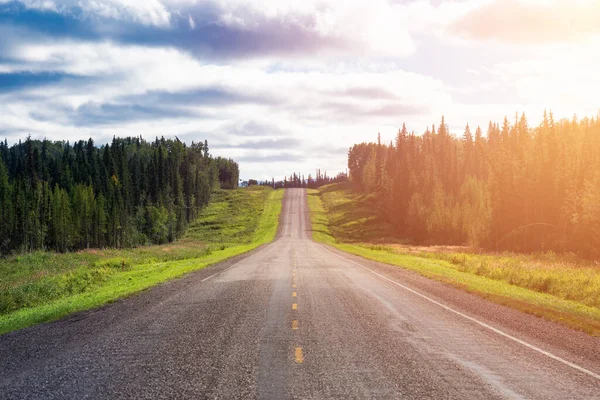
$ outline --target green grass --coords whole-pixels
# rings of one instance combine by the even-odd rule
[[[0,334],[39,323],[58,319],[71,313],[96,307],[193,271],[198,270],[251,250],[274,239],[277,230],[283,192],[260,187],[217,192],[209,206],[204,209],[196,222],[191,225],[184,239],[167,245],[142,247],[134,249],[116,250],[112,249],[83,251],[75,253],[60,254],[45,252],[38,252],[0,260]]]
[[[372,260],[402,267],[427,277],[439,280],[502,304],[579,329],[594,335],[600,335],[600,268],[592,262],[583,260],[571,255],[542,254],[480,253],[472,249],[457,247],[413,247],[405,245],[398,239],[386,240],[384,236],[374,235],[367,228],[362,236],[359,231],[345,232],[340,223],[351,226],[352,218],[358,218],[358,224],[365,224],[362,219],[377,220],[376,216],[370,217],[362,211],[353,210],[353,204],[359,203],[358,209],[363,208],[361,197],[346,186],[331,185],[318,190],[309,191],[309,202],[314,239],[347,252]],[[386,226],[378,228],[387,235],[394,231]]]
[[[275,231],[261,219],[260,210],[265,204],[268,195],[274,192],[269,188],[254,186],[247,189],[231,191],[220,191],[215,193],[210,204],[202,213],[189,227],[185,237],[189,239],[197,240],[203,243],[215,243],[222,245],[249,243],[265,238],[270,242],[274,237]],[[280,203],[283,195],[283,190],[275,192]]]
[[[396,228],[387,219],[381,217],[380,213],[376,212],[378,205],[375,195],[362,193],[353,191],[349,183],[341,183],[321,187],[318,192],[312,191],[311,194],[318,193],[327,207],[327,218],[332,223],[328,226],[331,231],[331,235],[338,239],[338,241],[349,243],[364,242],[398,243]]]

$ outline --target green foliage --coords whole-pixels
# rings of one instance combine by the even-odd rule
[[[342,183],[324,186],[318,190],[308,190],[309,202],[316,203],[314,197],[321,195],[325,209],[318,211],[323,219],[326,214],[328,227],[335,238],[345,242],[356,242],[371,241],[384,242],[397,241],[398,232],[395,226],[378,212],[379,204],[375,195],[354,191],[349,184]]]
[[[457,206],[459,209],[454,211],[454,215],[460,218],[459,222],[468,245],[472,247],[478,247],[488,245],[491,219],[491,207],[489,199],[489,194],[485,182],[478,180],[472,177],[466,179],[461,188],[460,195],[460,199]]]
[[[152,243],[156,243],[160,244],[168,241],[169,228],[168,224],[169,220],[169,211],[164,207],[147,206],[145,210],[146,212],[146,231]]]
[[[115,258],[102,259],[95,262],[95,266],[99,268],[108,268],[116,270],[120,270],[123,271],[131,268],[133,264],[132,260],[128,258],[124,258],[114,257]]]
[[[11,256],[0,260],[0,334],[42,322],[57,319],[72,312],[88,309],[142,290],[162,282],[205,267],[253,249],[272,240],[276,234],[281,206],[283,191],[260,187],[217,192],[215,205],[203,209],[198,217],[199,221],[218,221],[219,226],[226,234],[216,237],[214,225],[194,224],[194,231],[185,238],[174,243],[129,249],[91,249],[70,253],[35,252]],[[238,210],[238,217],[230,218],[231,210]],[[253,215],[250,219],[243,219],[241,213]]]
[[[8,179],[8,173],[4,164],[2,157],[0,157],[0,254],[7,251],[10,247],[10,235],[14,217],[11,212],[13,208],[11,198],[12,194]]]
[[[600,163],[600,118],[553,121],[552,113],[545,113],[542,123],[538,127],[530,128],[524,115],[516,115],[513,124],[506,117],[502,124],[490,123],[485,138],[479,126],[473,135],[468,124],[461,138],[451,135],[443,117],[438,129],[429,126],[423,135],[409,134],[403,125],[394,144],[362,143],[353,146],[348,155],[348,166],[351,180],[357,189],[373,195],[381,218],[394,222],[399,236],[421,244],[468,244],[490,249],[528,252],[550,250],[576,252],[590,258],[600,256],[600,177],[598,170]]]
[[[0,254],[48,249],[63,252],[88,248],[121,248],[150,243],[159,244],[173,241],[185,233],[188,223],[196,218],[200,209],[207,205],[214,188],[236,188],[239,174],[238,166],[232,159],[214,158],[208,154],[208,143],[187,146],[178,140],[157,139],[153,142],[131,137],[122,139],[114,138],[112,142],[97,149],[91,139],[74,143],[26,140],[10,147],[0,141]]]

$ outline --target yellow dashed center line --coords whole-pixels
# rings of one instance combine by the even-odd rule
[[[303,351],[301,347],[295,347],[295,362],[299,364],[304,363],[304,358]],[[295,288],[297,287],[295,279],[296,277],[296,264],[294,261],[294,270],[292,270],[292,287]],[[292,320],[291,326],[292,330],[297,330],[299,327],[299,320]],[[292,303],[292,310],[297,310],[297,303]],[[297,297],[297,292],[293,290],[292,297]]]
[[[303,363],[304,359],[303,352],[301,347],[296,347],[295,350],[295,359],[296,363]]]

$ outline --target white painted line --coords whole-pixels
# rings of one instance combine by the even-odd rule
[[[377,276],[402,288],[444,309],[462,317],[479,325],[500,335],[524,346],[539,353],[564,364],[596,379],[600,381],[600,375],[571,362],[563,359],[551,353],[539,348],[500,330],[492,326],[467,315],[451,308],[410,288],[374,271],[371,269],[338,254],[328,249],[328,248],[321,244],[324,249],[331,253],[372,273]]]
[[[239,262],[223,270],[213,274],[201,280],[201,282],[203,282],[207,281],[213,277],[219,274],[223,273],[236,266]]]
[[[246,258],[244,258],[244,259],[237,262],[231,266],[223,270],[217,272],[201,280],[201,282],[203,282],[207,281],[215,276],[225,272],[233,268],[242,262],[246,260]],[[262,250],[254,254],[257,254],[264,251],[265,251],[270,248],[273,244],[275,244],[277,240],[275,240],[270,244]]]

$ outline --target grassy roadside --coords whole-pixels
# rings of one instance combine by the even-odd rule
[[[309,190],[308,198],[314,239],[355,255],[414,271],[424,276],[444,282],[504,305],[581,330],[596,336],[600,335],[600,269],[593,264],[570,256],[559,257],[553,254],[521,255],[508,253],[500,254],[479,254],[464,248],[423,248],[407,246],[385,237],[370,235],[367,229],[368,240],[362,241],[357,228],[343,234],[344,226],[354,226],[368,223],[370,217],[356,218],[357,212],[351,206],[361,199],[342,186],[331,186],[316,190]],[[388,235],[391,230],[384,225],[378,229]]]
[[[39,252],[0,260],[0,334],[44,322],[55,320],[71,313],[97,307],[163,282],[206,267],[251,250],[274,239],[277,229],[283,194],[282,190],[274,191],[268,188],[254,188],[217,192],[209,206],[204,209],[182,240],[171,244],[122,250],[90,250],[66,254]]]

